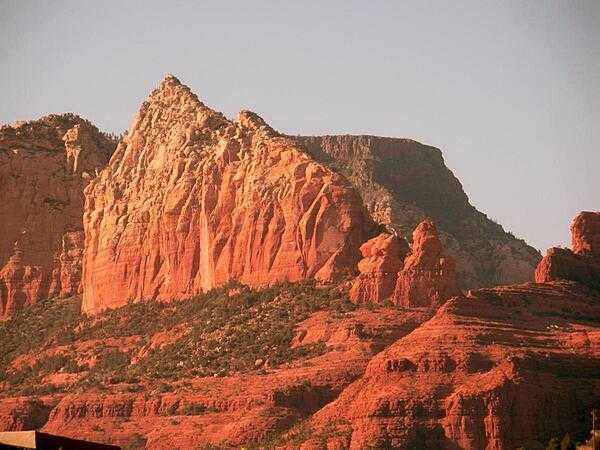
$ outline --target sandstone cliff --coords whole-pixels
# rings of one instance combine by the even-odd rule
[[[375,220],[402,236],[408,237],[417,224],[426,218],[432,219],[439,228],[444,247],[457,263],[458,282],[462,288],[474,288],[532,281],[534,270],[542,255],[522,240],[517,239],[471,205],[458,180],[445,165],[441,151],[413,140],[370,136],[342,136],[293,137],[301,144],[318,160],[333,167],[348,177],[360,192],[364,203]]]
[[[104,167],[111,155],[115,142],[88,122],[71,114],[48,116],[35,121],[0,126],[0,319],[26,306],[47,298],[73,295],[79,291],[81,272],[81,256],[83,249],[83,189],[96,174]]]
[[[243,111],[235,123],[202,104],[194,94],[174,77],[168,76],[143,104],[128,133],[119,145],[110,163],[86,190],[83,310],[90,313],[136,300],[183,298],[213,288],[233,279],[254,287],[309,278],[332,282],[345,271],[353,271],[358,258],[358,246],[368,237],[373,225],[356,192],[345,178],[313,160],[289,139],[279,135],[254,113]]]

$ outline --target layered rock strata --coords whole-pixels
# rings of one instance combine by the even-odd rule
[[[81,267],[81,255],[83,251],[83,189],[107,163],[115,144],[114,140],[83,119],[71,114],[48,116],[35,121],[0,126],[0,318],[47,298],[75,295],[80,289]]]

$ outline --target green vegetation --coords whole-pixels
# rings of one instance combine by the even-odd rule
[[[346,299],[346,293],[336,288],[319,288],[312,282],[301,282],[252,291],[240,285],[232,284],[185,301],[134,303],[96,317],[86,317],[79,313],[80,304],[77,299],[47,301],[22,312],[0,325],[0,348],[6,349],[0,356],[0,382],[9,382],[5,393],[36,392],[47,375],[57,373],[77,374],[76,389],[106,389],[108,385],[123,384],[125,392],[136,392],[143,389],[140,383],[152,382],[159,392],[173,391],[172,382],[195,376],[225,376],[232,373],[266,369],[296,360],[313,357],[326,351],[323,342],[292,349],[290,345],[296,325],[318,310],[329,310],[335,315],[344,315],[356,307]],[[10,365],[17,356],[25,354],[42,356],[35,361],[16,369]],[[151,341],[157,333],[161,333],[161,340]],[[50,349],[51,357],[43,352]]]

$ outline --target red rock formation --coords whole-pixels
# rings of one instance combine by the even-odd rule
[[[359,274],[354,280],[349,295],[351,300],[355,303],[379,303],[391,297],[395,289],[398,272],[402,269],[403,261],[409,250],[405,240],[394,235],[383,233],[363,243],[360,249],[363,258],[358,265]]]
[[[68,296],[78,292],[81,268],[82,238],[83,189],[109,159],[115,143],[88,122],[74,115],[67,114],[60,116],[48,116],[39,120],[0,127],[0,234],[0,319],[27,305],[55,296]]]
[[[372,356],[431,317],[431,312],[424,310],[401,310],[394,308],[379,308],[372,310],[359,310],[343,315],[321,310],[299,324],[294,333],[293,348],[318,342],[326,346],[326,352],[318,357],[270,368],[265,371],[222,377],[208,377],[166,381],[173,386],[174,392],[157,392],[155,380],[139,380],[144,386],[144,392],[123,393],[123,385],[110,384],[100,392],[93,388],[81,392],[61,393],[40,397],[3,398],[7,390],[0,390],[0,431],[39,428],[51,433],[125,445],[130,444],[136,435],[145,437],[147,449],[183,449],[206,448],[210,445],[229,448],[240,448],[246,443],[262,439],[270,433],[289,428],[294,423],[304,419],[330,401],[345,387],[361,375]],[[125,350],[142,358],[154,341],[163,341],[165,332],[161,331],[151,336],[132,336],[70,342],[67,346],[45,346],[44,351],[18,355],[9,362],[10,366],[23,368],[57,355],[66,355],[89,361],[103,347]],[[61,371],[55,375],[70,375]]]
[[[442,245],[435,227],[431,221],[425,220],[418,225],[413,233],[413,242],[411,248],[411,254],[405,259],[403,267],[398,276],[393,296],[393,302],[404,307],[415,306],[436,306],[441,304],[446,300],[461,293],[456,284],[455,264],[452,258],[443,256]]]
[[[519,447],[543,449],[550,438],[587,429],[585,418],[590,409],[598,405],[600,386],[598,371],[600,362],[600,294],[579,283],[568,281],[549,281],[471,291],[467,296],[453,297],[441,307],[433,318],[374,357],[361,378],[344,390],[336,400],[315,414],[312,419],[313,437],[302,448],[380,448],[422,448],[480,450],[500,450]],[[586,255],[559,249],[550,252],[542,264],[559,264],[563,274],[570,270],[579,275],[585,262],[595,261],[592,257],[597,228],[588,223],[597,216],[584,214],[574,220],[574,247]],[[434,254],[439,245],[433,240],[430,245]],[[572,259],[578,263],[575,268],[568,266]],[[556,255],[568,255],[562,260]]]
[[[571,225],[572,241],[572,250],[560,248],[550,248],[536,269],[535,276],[536,281],[540,283],[555,280],[567,280],[576,281],[596,289],[600,289],[600,212],[581,212],[573,221]]]
[[[459,181],[445,165],[442,153],[439,149],[408,139],[367,136],[340,136],[292,137],[304,146],[316,159],[333,167],[348,178],[361,194],[362,199],[375,221],[385,225],[402,235],[408,235],[424,218],[431,218],[439,229],[442,242],[447,252],[456,262],[459,285],[466,289],[532,281],[535,268],[541,257],[539,252],[511,234],[472,206]]]
[[[360,274],[354,279],[349,298],[356,303],[379,303],[385,299],[389,299],[395,304],[406,307],[419,306],[438,306],[448,299],[461,293],[456,284],[455,265],[452,259],[443,255],[442,245],[435,227],[431,221],[425,220],[416,227],[413,233],[413,242],[408,256],[408,246],[403,239],[384,233],[360,246],[363,257],[358,266]]]
[[[592,212],[584,211],[575,217],[571,225],[572,241],[572,249],[574,253],[582,255],[593,256],[600,257],[600,212]]]
[[[335,279],[341,272],[354,267],[358,257],[358,248],[371,224],[356,192],[343,177],[314,161],[287,138],[280,136],[255,114],[245,111],[240,113],[238,122],[232,122],[204,105],[174,77],[168,76],[143,104],[127,135],[119,145],[109,165],[86,189],[83,311],[93,313],[134,300],[185,298],[235,279],[252,287],[313,277],[325,281]]]
[[[343,391],[337,399],[312,417],[313,437],[303,448],[325,448],[334,435],[338,447],[356,450],[366,448],[420,448],[480,450],[501,450],[521,447],[542,449],[551,437],[586,429],[585,419],[590,408],[595,406],[600,388],[597,372],[600,362],[600,326],[588,318],[600,318],[600,297],[590,297],[590,291],[579,285],[566,282],[555,282],[544,284],[529,284],[474,291],[467,297],[455,297],[443,305],[432,319],[373,358],[362,377]],[[318,439],[323,447],[310,447]]]

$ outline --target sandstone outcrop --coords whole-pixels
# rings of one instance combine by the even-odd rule
[[[119,145],[110,163],[86,190],[83,310],[90,314],[135,300],[186,298],[234,279],[253,287],[308,278],[330,281],[356,266],[359,244],[369,237],[373,225],[361,202],[358,194],[344,177],[316,162],[289,139],[279,135],[254,113],[243,110],[236,123],[208,108],[173,76],[167,76],[143,104],[127,134]]]
[[[48,116],[35,121],[25,122],[0,127],[0,229],[0,318],[5,317],[22,308],[47,298],[73,295],[79,291],[81,272],[81,254],[83,250],[83,189],[109,159],[115,144],[114,140],[83,119],[71,114]]]
[[[444,304],[432,319],[373,358],[362,377],[343,391],[337,399],[312,417],[313,435],[337,436],[334,448],[357,449],[370,448],[496,450],[518,448],[544,448],[550,438],[586,428],[586,417],[590,409],[597,405],[600,382],[596,374],[600,363],[600,297],[589,296],[591,291],[580,285],[567,282],[554,282],[543,284],[528,284],[473,291],[468,296],[455,297]],[[315,441],[309,440],[304,448],[327,448],[320,437],[322,447],[309,445]]]
[[[536,269],[535,278],[537,282],[542,283],[555,280],[568,280],[575,281],[596,289],[600,290],[600,212],[583,212],[575,217],[571,225],[572,243],[572,250],[560,248],[550,248]]]
[[[313,435],[302,448],[384,448],[421,448],[479,450],[500,450],[512,448],[544,448],[550,438],[587,429],[586,414],[598,405],[600,386],[598,371],[600,364],[600,293],[579,282],[562,280],[476,290],[449,300],[439,309],[433,318],[374,357],[361,378],[344,390],[336,400],[312,416]],[[591,224],[597,216],[585,212],[573,221],[574,246],[578,253],[558,249],[553,255],[569,252],[581,268],[595,250],[597,228]]]
[[[356,303],[373,303],[378,304],[393,296],[398,275],[403,266],[403,261],[409,250],[408,245],[404,239],[387,233],[383,233],[361,245],[360,250],[363,258],[358,265],[359,274],[354,280],[349,295],[351,300]]]
[[[511,234],[471,205],[459,181],[446,166],[440,150],[412,140],[370,136],[340,136],[292,137],[304,146],[314,158],[334,168],[348,178],[361,194],[362,199],[375,221],[394,231],[400,236],[407,237],[420,222],[427,218],[433,220],[440,232],[440,237],[447,252],[456,261],[459,286],[465,289],[533,281],[534,270],[541,258],[539,252]]]
[[[411,254],[405,258],[403,269],[399,272],[393,296],[393,303],[406,307],[415,306],[438,306],[448,299],[461,293],[456,284],[455,264],[452,258],[444,256],[441,243],[436,229],[431,221],[425,220],[416,227],[413,233],[413,241],[411,247]]]
[[[574,218],[571,225],[572,241],[572,249],[574,253],[582,255],[600,257],[600,212],[583,211]]]
[[[410,249],[404,239],[384,233],[368,241],[360,247],[363,258],[358,264],[359,274],[354,280],[349,294],[352,301],[356,303],[380,303],[384,300],[388,300],[397,305],[405,307],[426,306],[438,306],[448,299],[461,293],[456,284],[455,264],[452,258],[444,256],[441,242],[436,228],[430,220],[424,220],[415,228]]]

